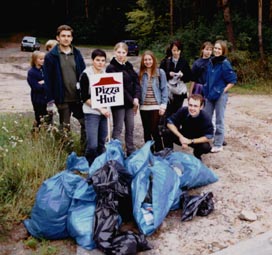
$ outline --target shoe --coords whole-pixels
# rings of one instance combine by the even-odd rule
[[[223,144],[224,147],[225,145],[226,147],[227,143],[224,139]]]
[[[213,153],[217,153],[223,151],[223,146],[217,147],[219,146],[214,146],[213,148],[212,146],[211,152]]]

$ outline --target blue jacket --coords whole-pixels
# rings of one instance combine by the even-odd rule
[[[206,78],[206,82],[203,87],[203,89],[204,97],[211,101],[216,101],[223,93],[224,89],[229,83],[236,84],[237,82],[237,76],[232,67],[231,63],[223,56],[219,56],[221,57],[215,57],[211,59],[208,65],[207,69]]]
[[[158,69],[159,78],[158,80],[158,76],[152,77],[152,86],[156,100],[157,101],[159,105],[165,105],[165,109],[166,108],[168,100],[168,89],[167,84],[166,75],[163,69]],[[141,84],[141,99],[140,103],[142,104],[144,101],[146,96],[148,83],[148,77],[147,73],[144,73],[142,77]]]
[[[47,101],[46,99],[45,84],[40,84],[37,82],[44,80],[43,69],[38,69],[35,67],[31,67],[28,72],[27,75],[27,81],[29,85],[31,88],[31,98],[32,104],[42,104],[46,105]]]
[[[64,84],[62,76],[62,72],[60,64],[59,53],[58,45],[56,45],[53,49],[46,54],[44,63],[45,79],[47,98],[47,102],[49,102],[53,100],[56,104],[59,104],[64,102]],[[72,47],[75,60],[77,81],[79,81],[80,74],[81,74],[86,67],[84,60],[79,50],[74,47]],[[80,98],[77,99],[80,101]]]
[[[210,58],[206,59],[202,58],[199,58],[193,63],[192,68],[192,80],[197,83],[202,84],[204,84],[206,79],[206,70],[210,60]]]

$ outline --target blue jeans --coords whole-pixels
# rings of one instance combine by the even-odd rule
[[[85,152],[85,156],[89,163],[89,165],[91,165],[97,156],[101,155],[105,150],[105,146],[106,138],[108,134],[107,125],[107,119],[104,115],[88,114],[84,114],[85,122],[86,133],[87,143]]]
[[[205,110],[212,119],[214,113],[215,111],[215,127],[214,146],[220,147],[223,145],[225,129],[224,125],[225,111],[228,99],[228,93],[224,93],[215,101],[211,101],[206,99],[204,111]]]
[[[113,126],[113,130],[112,137],[113,139],[117,139],[121,141],[121,136],[123,128],[123,123],[125,123],[125,140],[126,150],[127,156],[134,152],[135,151],[134,140],[134,115],[133,108],[127,108],[129,109],[123,108],[112,108]]]

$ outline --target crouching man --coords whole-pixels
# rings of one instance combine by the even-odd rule
[[[188,102],[188,106],[182,107],[175,113],[167,119],[167,126],[171,132],[169,136],[166,140],[168,141],[165,147],[173,148],[173,143],[180,145],[184,148],[189,146],[193,148],[194,156],[201,160],[201,155],[209,153],[211,149],[210,140],[213,138],[214,130],[211,118],[202,110],[204,105],[204,98],[198,94],[194,94],[189,97]]]

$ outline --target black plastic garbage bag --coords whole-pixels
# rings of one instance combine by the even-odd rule
[[[131,184],[132,176],[118,161],[110,160],[102,168],[97,170],[89,179],[89,183],[92,184],[97,195],[97,203],[95,211],[94,224],[94,233],[93,238],[99,248],[107,254],[137,254],[135,253],[122,253],[120,250],[124,251],[133,250],[137,251],[151,249],[145,245],[146,241],[141,237],[136,237],[137,234],[127,236],[127,233],[120,233],[119,228],[123,220],[133,219],[131,196]],[[139,240],[137,241],[131,242],[131,240]],[[128,237],[126,238],[121,236],[123,235]],[[141,240],[141,243],[137,242]]]
[[[181,198],[181,202],[182,214],[181,221],[187,221],[191,220],[194,216],[206,216],[214,210],[214,208],[213,193],[211,192],[204,193],[203,195],[193,195],[189,196],[187,191],[186,191],[182,193]]]
[[[121,233],[114,238],[112,242],[112,250],[107,253],[108,254],[122,254],[129,255],[136,254],[139,252],[149,250],[151,249],[146,239],[144,234],[136,234],[131,231],[126,231],[128,232]]]

